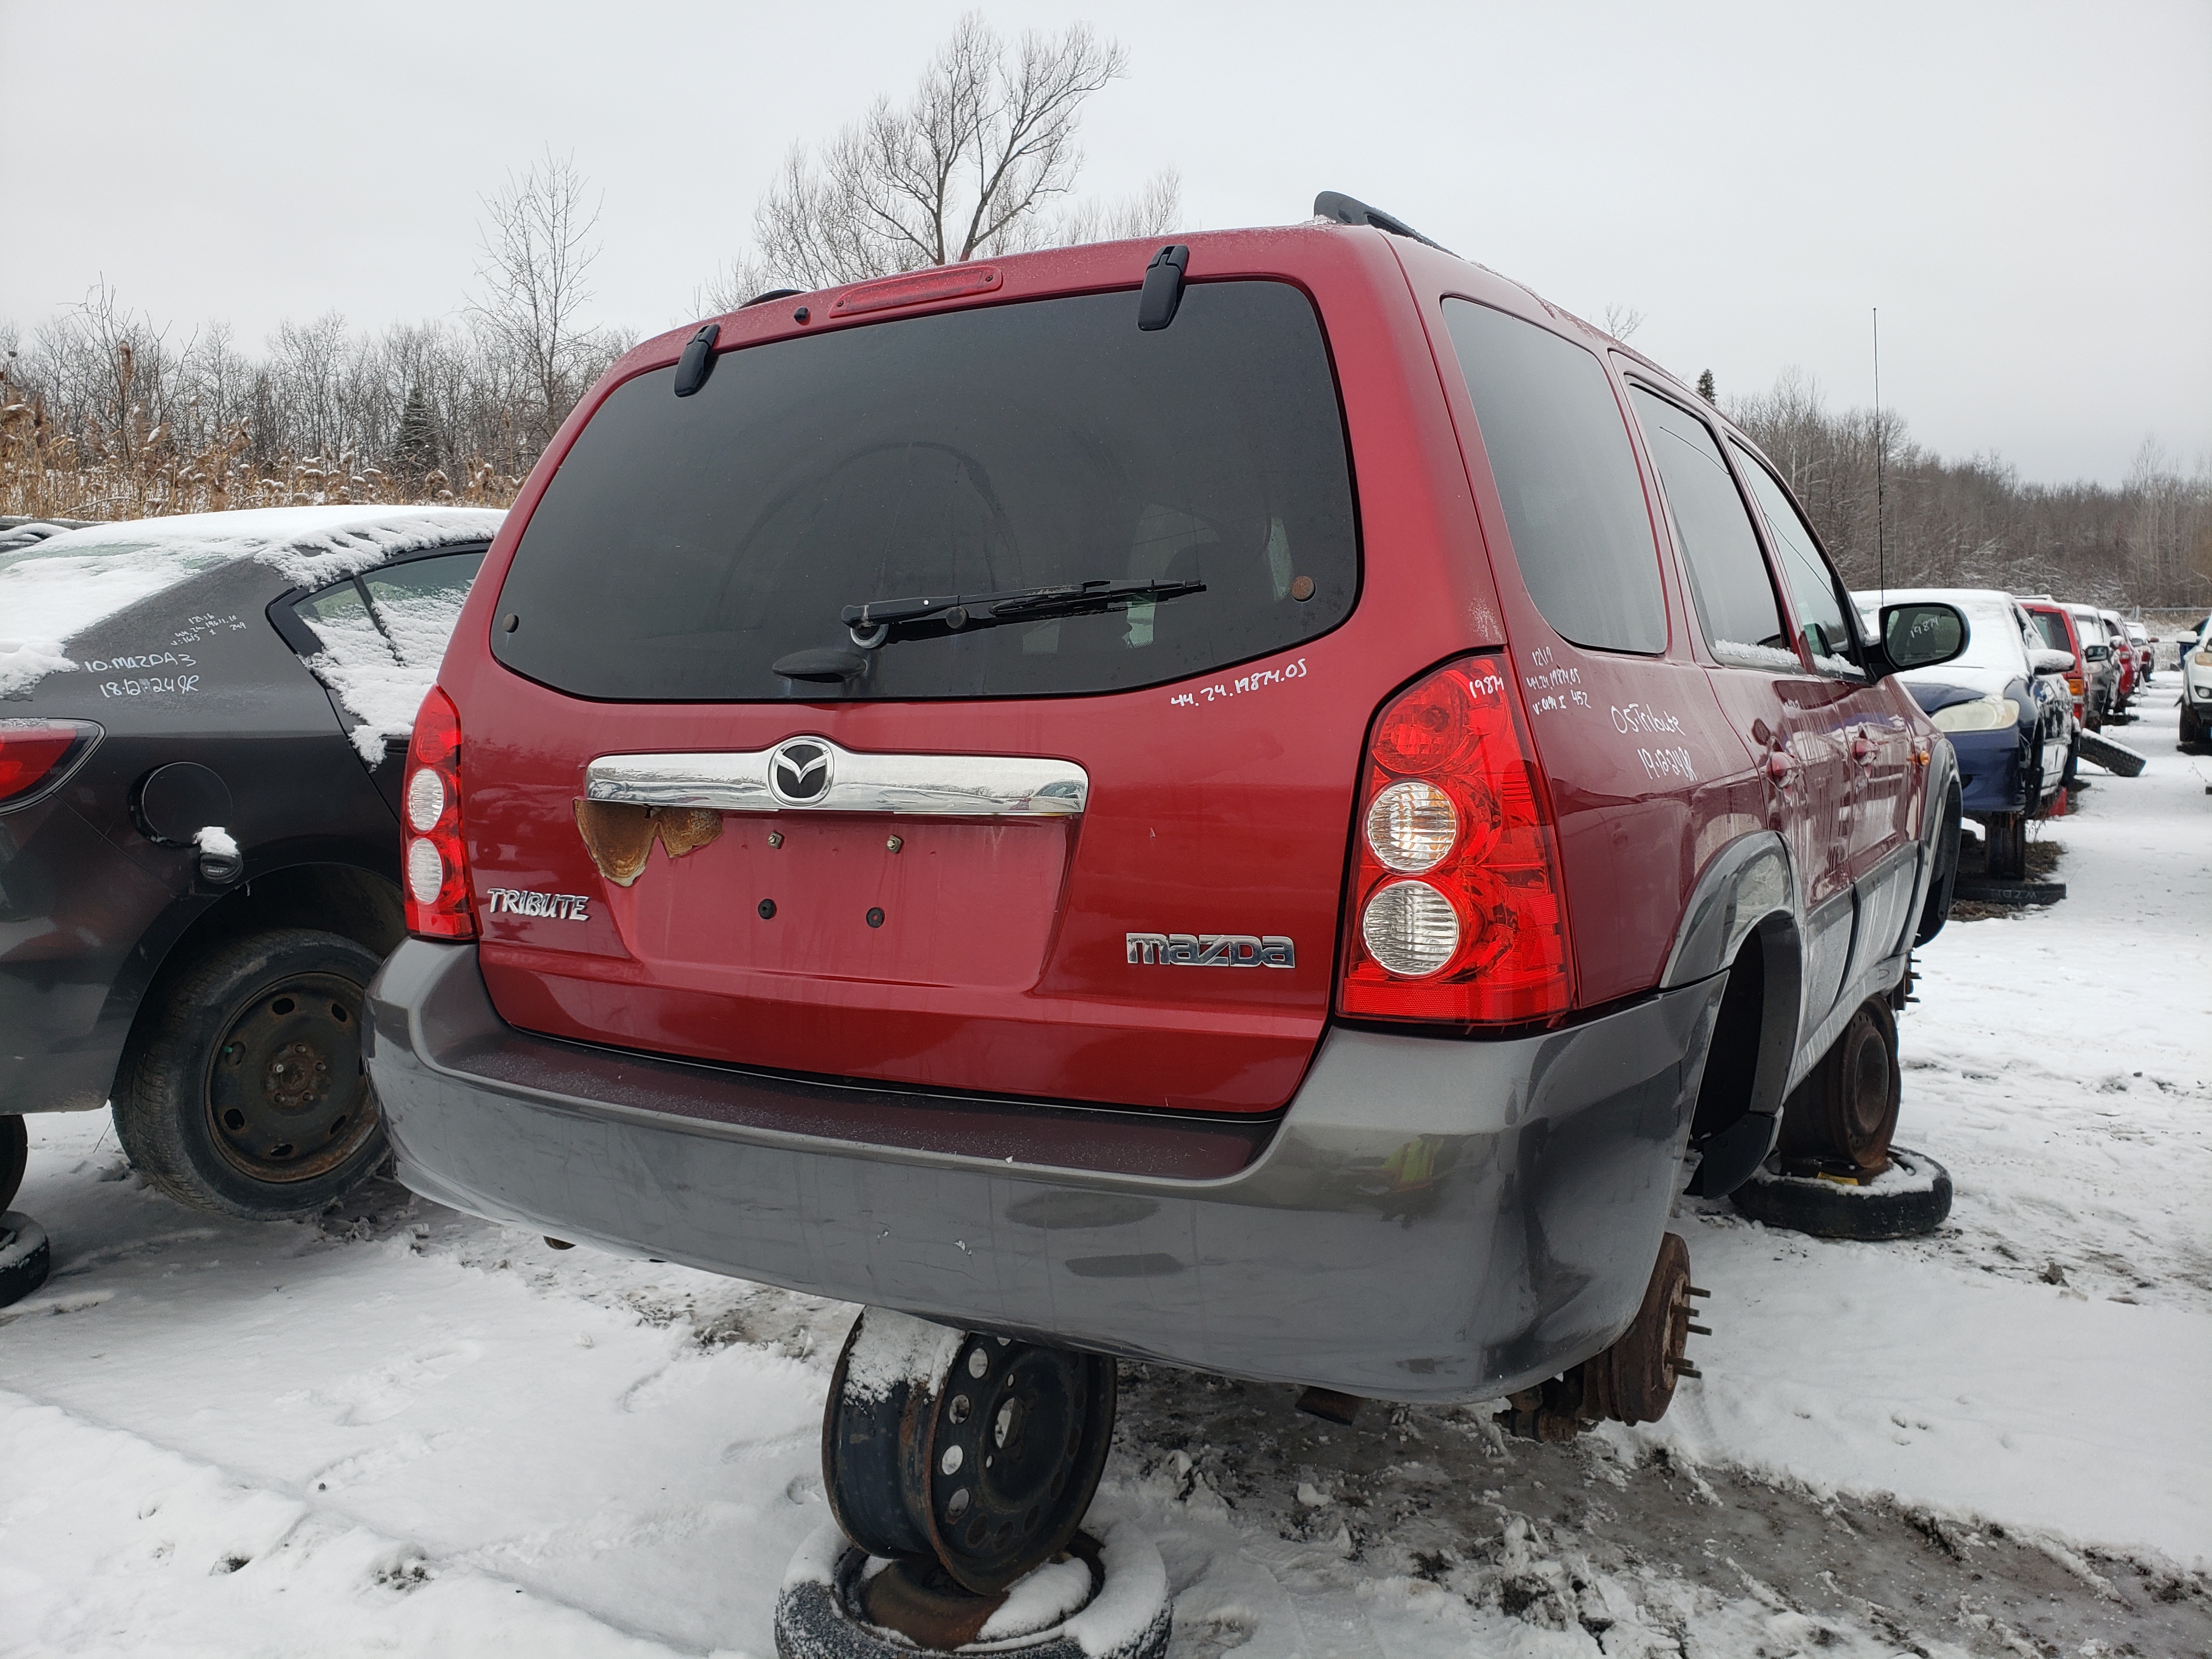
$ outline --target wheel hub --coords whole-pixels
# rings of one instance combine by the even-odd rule
[[[299,975],[260,990],[236,1015],[210,1060],[206,1087],[207,1110],[216,1144],[228,1161],[252,1179],[281,1183],[311,1179],[343,1163],[374,1129],[378,1112],[361,1060],[359,1040],[362,988],[337,975]]]

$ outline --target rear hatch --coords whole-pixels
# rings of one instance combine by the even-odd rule
[[[466,680],[461,790],[486,981],[505,1018],[574,1040],[720,1062],[1020,1097],[1246,1113],[1278,1108],[1291,1095],[1325,1024],[1359,738],[1374,703],[1319,690],[1360,585],[1358,537],[1343,414],[1315,305],[1286,282],[1194,283],[1167,328],[1140,331],[1134,291],[1042,298],[836,326],[723,352],[696,392],[677,396],[675,367],[649,368],[612,388],[577,435],[528,520],[490,615],[493,670]]]

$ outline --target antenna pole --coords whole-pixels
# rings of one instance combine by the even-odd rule
[[[1879,372],[1879,308],[1873,307],[1873,344],[1875,434],[1876,446],[1877,482],[1877,525],[1878,590],[1886,595],[1886,550],[1884,532],[1885,464]]]

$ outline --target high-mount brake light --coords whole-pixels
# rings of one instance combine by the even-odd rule
[[[0,719],[0,807],[18,804],[55,786],[102,734],[102,728],[92,721],[48,718]]]
[[[962,265],[951,267],[931,267],[921,271],[869,282],[846,290],[830,305],[832,317],[848,316],[929,301],[989,292],[1000,287],[1002,278],[997,268],[990,265]]]
[[[1490,1025],[1521,1024],[1554,1018],[1570,1007],[1573,988],[1553,816],[1499,657],[1464,658],[1431,673],[1387,705],[1375,724],[1366,758],[1340,1010],[1346,1017]]]
[[[460,753],[461,734],[457,709],[441,689],[434,686],[421,704],[409,749],[404,796],[407,834],[403,867],[406,926],[411,933],[434,939],[471,939],[478,933],[469,896],[469,874],[461,826]]]

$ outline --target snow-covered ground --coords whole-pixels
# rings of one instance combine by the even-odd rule
[[[1370,1409],[1352,1430],[1295,1415],[1285,1392],[1128,1367],[1110,1487],[1160,1542],[1176,1595],[1179,1656],[1703,1655],[2203,1652],[2212,1636],[2212,762],[2177,754],[2170,682],[2123,736],[2153,758],[2137,781],[2094,774],[2079,813],[2049,828],[2071,896],[2051,911],[1955,924],[1923,955],[1919,1003],[1905,1017],[1905,1140],[1947,1163],[1959,1189],[1951,1225],[1932,1239],[1881,1246],[1824,1243],[1744,1223],[1725,1205],[1686,1201],[1680,1216],[1715,1329],[1668,1419],[1557,1448],[1503,1441],[1480,1411]],[[564,1251],[376,1186],[319,1224],[246,1227],[183,1212],[131,1179],[104,1115],[33,1117],[31,1169],[19,1202],[53,1233],[57,1268],[43,1292],[0,1316],[0,1654],[769,1654],[771,1607],[787,1560],[824,1516],[816,1437],[824,1384],[852,1310],[678,1268]]]

